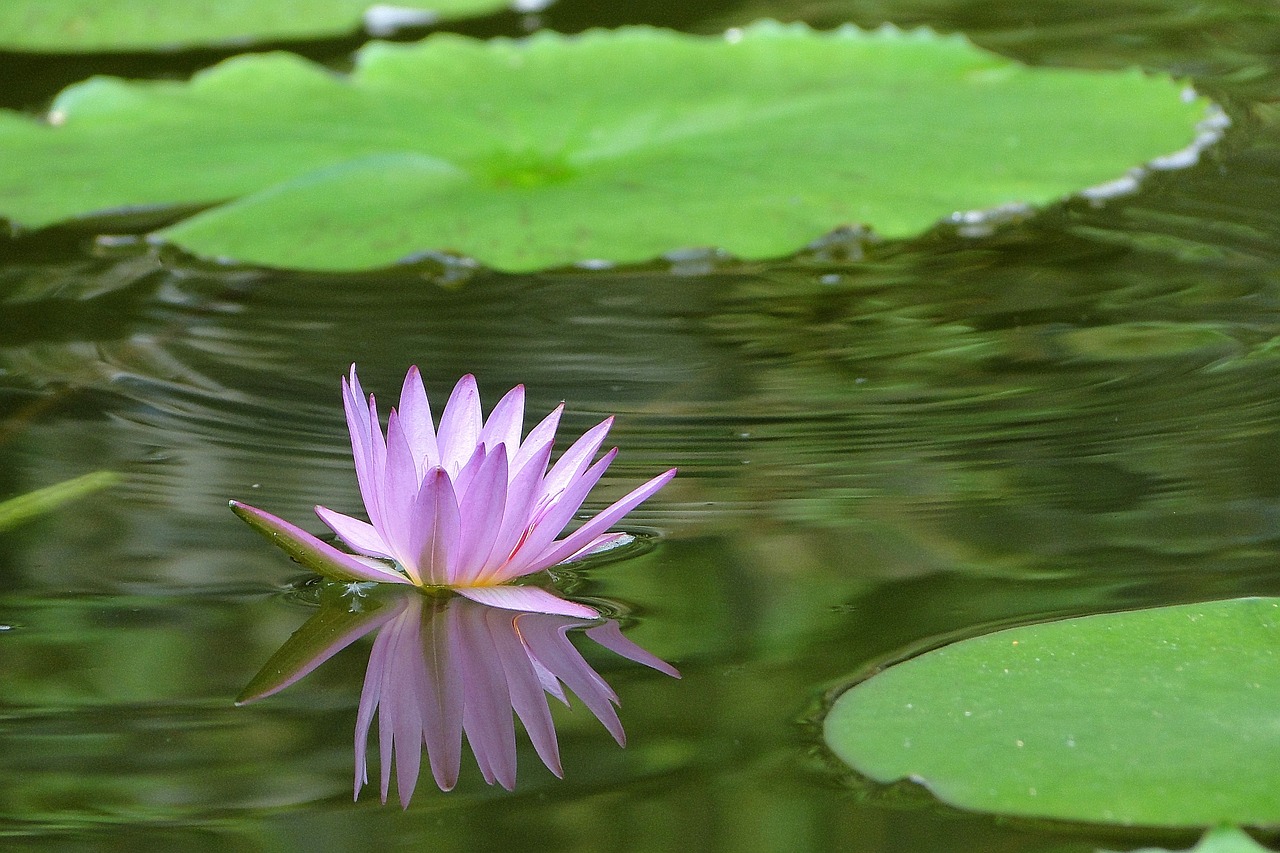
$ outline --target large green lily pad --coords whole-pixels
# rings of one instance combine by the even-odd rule
[[[235,57],[181,84],[94,79],[70,88],[55,101],[48,125],[11,113],[0,116],[0,214],[29,229],[112,209],[212,205],[156,235],[203,256],[271,266],[329,270],[373,269],[430,250],[468,255],[499,269],[522,271],[594,259],[637,263],[681,248],[716,247],[748,260],[788,255],[838,226],[868,224],[888,238],[915,235],[956,211],[1048,202],[1124,175],[1134,166],[1193,144],[1206,107],[1172,80],[1144,75],[1029,68],[980,50],[957,36],[848,29],[828,33],[764,23],[721,40],[642,28],[482,42],[441,33],[415,45],[370,44],[347,78],[286,53]]]
[[[0,49],[43,52],[123,51],[164,49],[339,36],[357,31],[364,25],[376,33],[397,24],[414,25],[491,13],[512,5],[508,0],[394,0],[388,3],[376,3],[371,0],[218,0],[209,3],[190,0],[5,0],[0,5]]]
[[[952,805],[986,812],[1097,822],[1175,827],[1280,824],[1280,598],[1251,598],[1084,617],[1005,630],[950,645],[889,668],[848,690],[837,700],[825,722],[825,739],[836,754],[859,772],[877,781],[915,780]]]

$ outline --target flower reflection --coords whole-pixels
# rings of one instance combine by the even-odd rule
[[[238,699],[238,704],[259,700],[283,689],[359,638],[377,630],[358,708],[355,738],[355,795],[367,781],[367,741],[377,715],[382,801],[388,797],[393,762],[400,802],[407,807],[418,779],[424,745],[434,780],[443,791],[453,789],[459,777],[464,732],[486,783],[515,788],[517,748],[514,716],[518,716],[543,763],[558,776],[563,775],[548,694],[568,705],[571,691],[622,745],[626,739],[617,713],[618,697],[569,640],[568,631],[579,628],[596,643],[624,657],[677,678],[677,670],[624,637],[616,621],[585,620],[560,615],[495,608],[456,596],[432,597],[410,592],[361,596],[362,588],[328,589],[321,608],[271,658]]]
[[[450,588],[478,602],[514,609],[593,617],[591,609],[561,600],[535,587],[502,586],[507,582],[609,548],[625,536],[607,529],[674,478],[674,468],[644,483],[560,539],[556,539],[573,518],[618,453],[616,447],[592,464],[613,421],[608,418],[581,436],[548,470],[553,440],[564,405],[556,408],[523,438],[524,388],[519,385],[503,397],[484,421],[475,379],[470,374],[459,380],[443,410],[437,430],[418,368],[411,368],[404,381],[398,407],[390,410],[384,437],[373,395],[365,396],[353,365],[342,389],[357,478],[369,523],[317,505],[319,518],[359,556],[347,555],[284,520],[233,500],[231,509],[303,563],[334,579]]]

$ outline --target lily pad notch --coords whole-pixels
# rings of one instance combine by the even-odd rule
[[[591,262],[639,264],[685,249],[713,248],[748,261],[786,257],[841,227],[867,225],[884,239],[914,237],[946,218],[982,222],[960,212],[1043,206],[1097,186],[1112,192],[1130,187],[1145,164],[1161,168],[1187,165],[1222,132],[1222,115],[1171,79],[1142,73],[1033,69],[977,48],[960,36],[847,27],[827,32],[763,22],[716,39],[645,27],[482,41],[441,33],[414,44],[370,43],[345,77],[285,52],[239,56],[199,73],[188,84],[92,78],[57,97],[47,122],[0,112],[0,212],[19,228],[34,229],[110,211],[171,207],[176,215],[205,206],[152,236],[201,257],[260,266],[339,272],[380,268],[430,253],[467,256],[498,270],[520,272]]]

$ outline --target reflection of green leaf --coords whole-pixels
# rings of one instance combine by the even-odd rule
[[[869,223],[887,237],[913,236],[954,211],[1048,202],[1125,174],[1131,167],[1191,144],[1206,103],[1182,98],[1175,82],[1140,74],[1031,69],[981,51],[957,36],[846,29],[831,33],[761,24],[723,40],[638,28],[568,37],[546,32],[518,42],[439,35],[415,45],[371,44],[347,79],[287,54],[236,57],[181,84],[92,79],[59,95],[48,127],[15,114],[0,114],[0,198],[13,222],[34,228],[98,211],[141,206],[215,205],[158,235],[198,254],[276,266],[337,270],[378,267],[430,249],[471,255],[499,269],[526,270],[590,259],[635,263],[682,247],[717,246],[746,259],[787,255],[841,224]]]
[[[49,512],[63,504],[112,485],[119,481],[119,475],[110,471],[98,471],[46,487],[0,502],[0,530],[10,528],[30,519]]]
[[[1190,849],[1187,853],[1268,853],[1267,848],[1261,846],[1248,835],[1237,828],[1224,826],[1209,831],[1194,848]],[[1141,848],[1143,849],[1130,851],[1130,853],[1172,853],[1162,848]],[[1099,853],[1113,853],[1110,851],[1099,851]]]
[[[319,610],[294,632],[268,660],[236,699],[236,704],[246,704],[269,696],[296,682],[339,651],[386,622],[403,609],[404,599],[398,596],[390,606],[381,596],[364,597],[363,591],[357,591],[345,596],[328,589]]]
[[[1219,353],[1226,355],[1234,354],[1239,348],[1238,342],[1228,333],[1207,323],[1199,324],[1156,322],[1131,322],[1063,330],[1055,339],[1068,355],[1096,361],[1136,361],[1166,358],[1174,358]]]
[[[885,782],[907,778],[921,782],[943,800],[963,808],[1000,813],[1113,823],[1177,826],[1280,823],[1280,733],[1280,599],[1249,598],[1078,618],[1006,630],[950,645],[892,667],[847,691],[834,705],[825,724],[826,741],[840,757],[866,776]]]
[[[0,7],[0,49],[56,52],[137,50],[337,36],[357,31],[364,20],[372,31],[380,29],[378,15],[365,15],[370,6],[396,7],[404,12],[404,23],[411,25],[490,13],[509,6],[506,0],[396,0],[388,4],[377,4],[370,0],[221,0],[209,3],[194,3],[189,0],[6,0]],[[411,13],[420,12],[416,22]]]

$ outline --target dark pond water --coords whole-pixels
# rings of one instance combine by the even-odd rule
[[[0,499],[97,469],[120,471],[123,483],[0,535],[0,844],[13,850],[663,850],[1042,851],[1190,844],[1191,836],[993,820],[948,809],[910,791],[869,786],[829,762],[814,725],[831,691],[887,659],[1009,622],[1280,590],[1280,156],[1277,9],[1269,4],[886,2],[588,4],[562,0],[543,19],[560,30],[643,21],[708,32],[766,15],[833,22],[933,24],[1030,62],[1097,67],[1142,66],[1189,76],[1232,115],[1229,136],[1191,170],[1154,176],[1138,195],[1096,208],[1078,200],[980,240],[939,232],[906,244],[825,250],[768,266],[686,262],[626,270],[513,277],[474,273],[443,284],[435,269],[338,278],[218,269],[60,231],[0,243]],[[591,502],[594,508],[671,464],[683,473],[627,521],[652,546],[637,557],[567,574],[562,589],[618,608],[630,638],[681,667],[682,681],[583,648],[621,696],[625,751],[581,707],[557,717],[566,778],[553,778],[522,739],[517,790],[487,787],[467,756],[458,789],[443,795],[424,777],[410,809],[379,805],[376,786],[351,803],[352,732],[369,643],[358,643],[285,692],[243,709],[231,703],[262,663],[314,610],[301,573],[225,510],[235,497],[303,522],[317,501],[356,512],[360,503],[341,415],[338,378],[353,359],[368,386],[388,393],[415,362],[438,399],[461,373],[475,372],[487,401],[523,381],[534,413],[568,400],[564,435],[616,412],[620,458]],[[99,68],[151,76],[184,73],[216,55],[0,61],[8,105],[37,108],[62,86]],[[466,31],[518,33],[524,23],[510,15]],[[307,44],[311,55],[339,58],[355,43]]]

